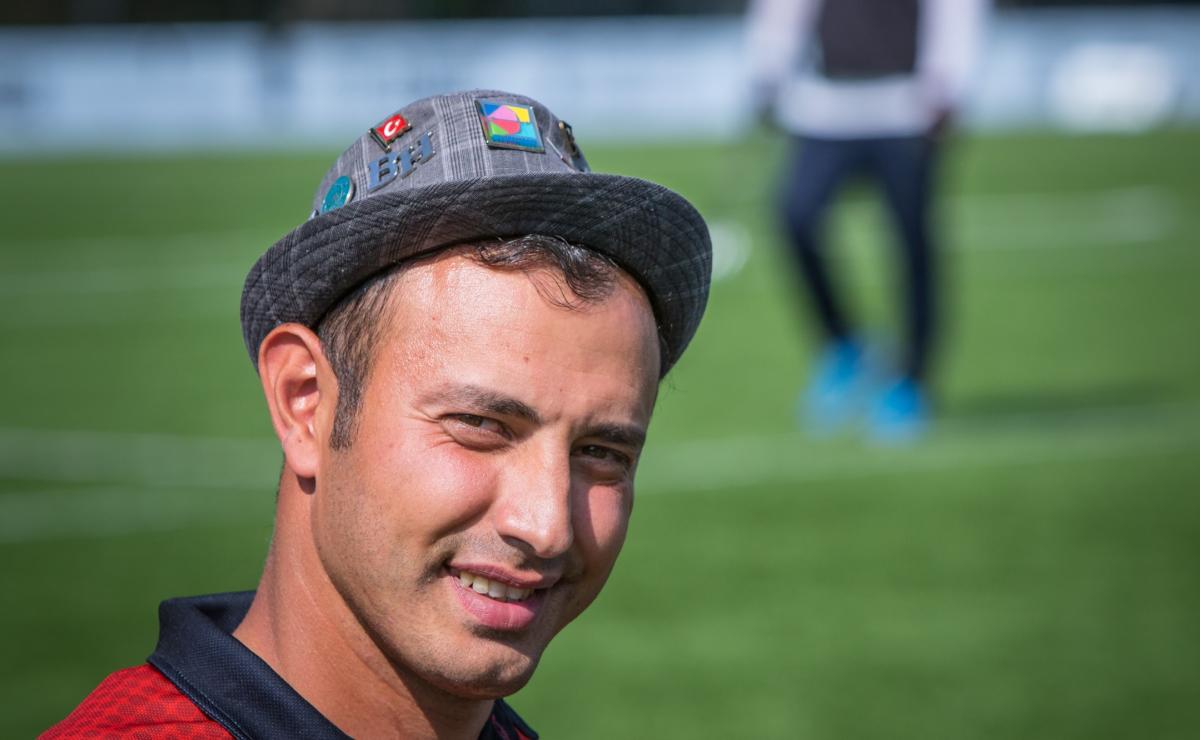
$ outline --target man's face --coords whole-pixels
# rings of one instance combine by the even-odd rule
[[[624,274],[608,299],[571,310],[546,302],[533,282],[550,276],[490,269],[461,256],[448,256],[412,267],[399,277],[384,318],[390,328],[375,349],[352,444],[342,451],[323,449],[313,504],[313,534],[322,564],[338,591],[379,648],[400,672],[460,696],[488,698],[510,694],[527,682],[549,640],[589,605],[604,585],[622,545],[632,507],[634,470],[656,396],[659,361],[655,321],[643,292]]]

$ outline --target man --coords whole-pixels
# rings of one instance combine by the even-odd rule
[[[853,420],[864,397],[871,396],[868,418],[872,435],[887,442],[911,438],[923,431],[929,415],[928,385],[937,325],[936,244],[928,221],[934,164],[941,139],[965,95],[972,59],[979,44],[987,0],[755,0],[749,9],[748,40],[758,105],[795,137],[796,147],[781,190],[783,219],[825,345],[801,407],[807,423],[818,432],[834,431]],[[890,363],[871,362],[859,328],[835,289],[819,234],[827,207],[846,177],[867,174],[880,184],[898,233],[905,296],[903,313],[905,328],[901,357]]]
[[[273,541],[257,592],[164,601],[159,645],[146,665],[115,673],[47,736],[272,737],[536,738],[535,733],[501,700],[527,683],[550,639],[589,605],[603,586],[622,545],[633,502],[633,479],[659,383],[695,333],[707,298],[711,259],[706,226],[688,202],[665,188],[633,178],[591,173],[568,125],[532,99],[501,92],[475,91],[419,100],[381,122],[340,156],[317,190],[312,218],[269,249],[249,273],[242,299],[243,330],[284,455]]]

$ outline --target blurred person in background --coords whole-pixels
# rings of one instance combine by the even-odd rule
[[[938,329],[937,242],[930,215],[937,155],[966,93],[969,74],[982,39],[988,0],[751,0],[747,30],[754,102],[760,118],[793,136],[793,149],[779,193],[784,225],[823,343],[807,388],[801,396],[799,414],[812,432],[831,433],[854,421],[865,411],[870,433],[878,440],[898,441],[917,437],[927,426],[930,413],[930,366]],[[904,328],[899,357],[886,359],[866,343],[831,275],[822,233],[823,220],[840,185],[856,174],[875,179],[892,214],[901,256]]]

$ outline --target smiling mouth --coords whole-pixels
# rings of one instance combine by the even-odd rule
[[[526,601],[535,593],[535,589],[516,587],[478,574],[463,570],[451,571],[462,587],[497,601],[508,602],[519,602]]]

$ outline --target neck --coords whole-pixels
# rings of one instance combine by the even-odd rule
[[[336,726],[351,737],[477,738],[492,710],[493,700],[464,699],[447,693],[394,665],[353,615],[323,569],[308,527],[308,500],[293,476],[286,469],[279,496],[275,532],[259,587],[248,614],[233,635],[268,664],[285,681]]]

